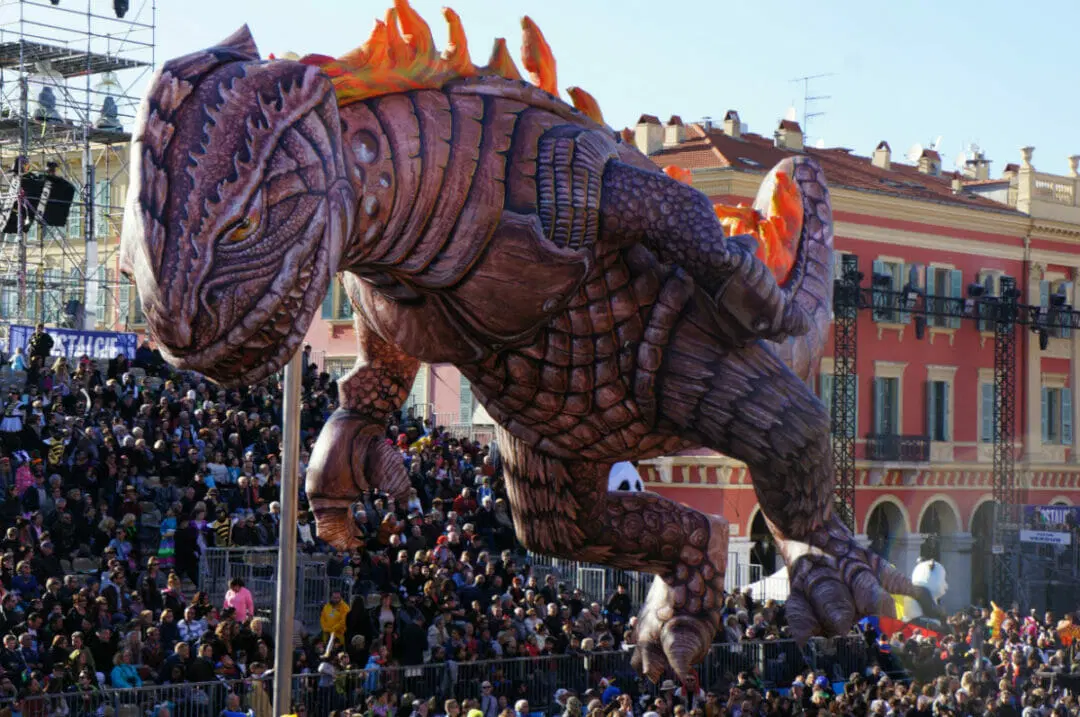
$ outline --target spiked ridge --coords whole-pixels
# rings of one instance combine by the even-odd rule
[[[406,0],[394,0],[394,7],[388,10],[385,21],[377,20],[372,34],[364,45],[338,58],[312,54],[301,58],[301,62],[318,67],[332,80],[340,107],[372,97],[421,89],[439,89],[453,80],[476,76],[498,76],[515,80],[523,78],[508,51],[505,38],[496,39],[489,62],[484,66],[473,65],[470,57],[467,40],[458,15],[452,9],[444,8],[443,15],[449,27],[449,44],[444,52],[438,54],[429,26]],[[532,83],[550,94],[558,96],[555,58],[543,34],[529,17],[522,19],[522,63]],[[567,88],[574,107],[590,118],[602,124],[602,114],[594,98],[579,88]]]

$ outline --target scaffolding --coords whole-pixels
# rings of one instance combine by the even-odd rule
[[[156,0],[0,0],[0,230],[0,332],[12,324],[40,323],[89,330],[124,330],[143,321],[136,291],[119,272],[118,253],[123,204],[128,178],[129,144],[141,94],[154,65]],[[45,209],[51,186],[74,189],[70,202],[51,217]],[[28,188],[43,181],[46,189],[33,194]],[[66,221],[55,220],[66,212]]]

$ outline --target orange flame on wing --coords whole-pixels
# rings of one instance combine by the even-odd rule
[[[465,34],[459,16],[452,9],[444,8],[443,14],[449,28],[449,45],[443,53],[438,54],[429,26],[406,0],[394,0],[394,7],[387,12],[385,21],[377,21],[370,37],[364,45],[336,59],[323,55],[307,55],[299,61],[318,67],[332,80],[340,107],[372,97],[421,89],[437,89],[454,80],[479,75],[492,75],[517,80],[522,77],[507,48],[505,39],[497,39],[487,65],[479,67],[472,63]],[[556,63],[553,53],[542,33],[529,17],[522,19],[522,63],[533,84],[552,95],[558,95]],[[569,88],[569,93],[574,106],[588,117],[602,124],[602,116],[594,98],[579,88]]]
[[[801,198],[797,186],[786,173],[777,172],[769,205],[764,214],[753,208],[741,204],[736,207],[714,203],[714,211],[728,235],[749,234],[758,239],[757,257],[762,261],[781,284],[786,282],[794,265],[796,252],[802,229],[803,211]],[[689,185],[692,184],[692,174],[690,170],[670,164],[662,170],[671,178]]]

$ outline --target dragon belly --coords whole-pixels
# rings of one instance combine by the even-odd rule
[[[658,437],[652,430],[653,421],[635,389],[639,351],[646,339],[666,276],[650,253],[638,248],[630,252],[614,251],[599,258],[596,267],[565,309],[549,325],[540,330],[527,345],[498,352],[480,363],[459,366],[483,405],[500,425],[541,451],[561,458],[607,462],[659,455],[679,447],[679,441]]]

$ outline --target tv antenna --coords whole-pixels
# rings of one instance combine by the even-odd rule
[[[790,81],[793,83],[802,83],[803,87],[803,120],[801,126],[805,136],[809,137],[809,125],[812,120],[825,114],[825,111],[820,111],[810,112],[810,103],[831,99],[831,95],[811,95],[810,90],[810,83],[816,80],[834,76],[837,73],[822,73],[817,75],[799,77]]]

